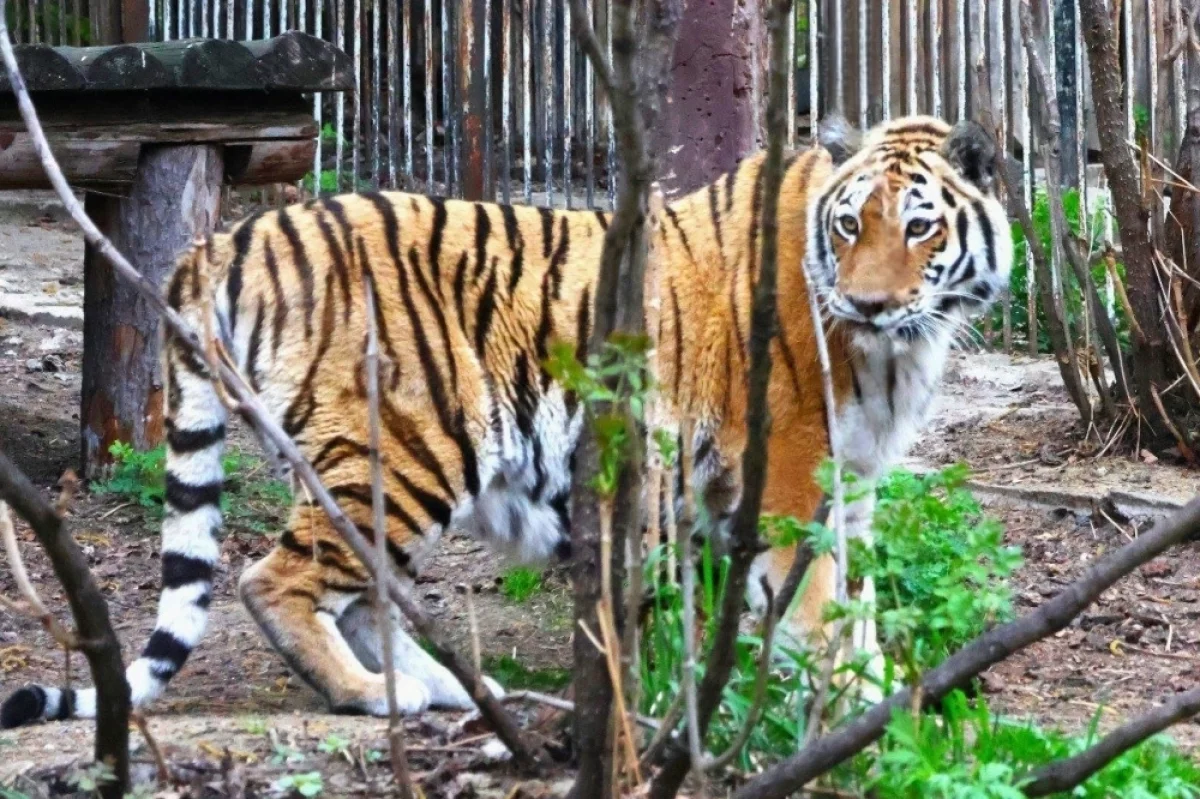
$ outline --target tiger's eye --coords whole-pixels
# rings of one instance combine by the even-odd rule
[[[910,238],[917,238],[925,235],[930,230],[932,225],[928,220],[920,219],[916,219],[909,222],[906,229],[906,235]]]
[[[844,234],[848,236],[854,236],[858,234],[859,228],[858,220],[853,215],[844,215],[838,218],[838,223]]]

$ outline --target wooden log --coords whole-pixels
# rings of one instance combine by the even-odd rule
[[[256,60],[265,87],[274,90],[287,90],[307,92],[322,91],[348,91],[354,89],[353,61],[345,52],[314,36],[298,31],[290,31],[267,40],[245,42],[244,46]]]
[[[113,141],[51,138],[49,142],[52,150],[69,181],[74,185],[100,185],[127,184],[132,182],[136,173],[141,144],[135,141]],[[0,190],[49,188],[44,170],[27,134],[0,130]]]
[[[84,87],[85,80],[64,55],[49,47],[40,45],[21,44],[14,48],[17,63],[29,91],[48,91],[77,90]],[[0,93],[11,93],[11,88],[6,70],[0,73]]]
[[[89,47],[52,47],[48,45],[19,45],[15,51],[29,90],[37,92],[55,92],[67,90],[112,91],[167,89],[221,90],[225,91],[270,90],[301,92],[347,91],[354,88],[353,63],[349,56],[329,43],[300,32],[290,32],[265,41],[239,42],[216,39],[196,39]],[[11,91],[6,75],[0,75],[0,95]]]
[[[84,342],[81,423],[81,454],[83,473],[91,479],[111,460],[109,449],[114,441],[131,442],[138,450],[153,447],[163,439],[163,384],[158,365],[158,316],[131,287],[116,278],[110,266],[89,247],[85,254]],[[221,147],[213,145],[148,146],[143,149],[137,175],[127,197],[87,195],[87,211],[113,242],[149,280],[161,284],[181,251],[199,234],[211,233],[216,223],[224,167]]]
[[[297,182],[311,170],[316,148],[315,137],[304,140],[272,140],[230,145],[226,147],[225,183],[242,186]]]
[[[61,47],[55,49],[81,77],[88,90],[143,90],[169,85],[173,78],[164,64],[156,58],[146,57],[143,50],[133,44],[105,48]]]
[[[146,57],[158,60],[171,76],[174,88],[228,90],[266,89],[258,63],[249,50],[241,43],[225,40],[181,40],[158,43],[147,43],[135,45]]]

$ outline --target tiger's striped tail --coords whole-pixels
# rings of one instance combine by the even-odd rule
[[[221,524],[220,497],[223,480],[222,459],[226,435],[226,410],[200,361],[169,335],[164,342],[168,402],[165,507],[161,544],[162,586],[155,628],[139,658],[127,667],[126,676],[135,709],[160,697],[170,679],[179,672],[205,631],[219,549],[216,535]],[[37,721],[95,717],[96,690],[31,686],[24,687],[8,698],[0,709],[0,728],[8,729]],[[180,268],[204,265],[193,250],[191,265],[185,259]],[[190,307],[184,316],[195,315]]]

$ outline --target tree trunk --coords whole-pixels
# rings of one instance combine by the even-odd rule
[[[1184,269],[1196,283],[1180,281],[1180,305],[1182,309],[1181,327],[1195,355],[1200,348],[1200,282],[1200,198],[1192,191],[1178,190],[1173,192],[1170,217],[1167,222],[1167,255],[1180,269]],[[1200,180],[1200,53],[1188,46],[1184,51],[1186,55],[1185,86],[1187,107],[1186,126],[1175,167],[1181,181],[1193,184]]]
[[[117,279],[108,263],[89,247],[85,251],[84,344],[81,420],[81,455],[84,474],[91,479],[110,459],[108,451],[113,441],[126,441],[139,450],[156,446],[163,438],[163,394],[159,366],[158,316],[131,287]],[[136,176],[126,198],[88,194],[85,209],[112,241],[150,281],[160,285],[175,264],[177,256],[196,236],[210,234],[216,223],[223,172],[222,148],[211,145],[144,147]]]
[[[1170,355],[1159,305],[1154,251],[1150,238],[1148,210],[1142,201],[1141,188],[1132,153],[1126,143],[1129,139],[1121,91],[1122,86],[1117,39],[1105,0],[1080,0],[1079,9],[1088,51],[1097,129],[1101,145],[1101,156],[1111,189],[1127,274],[1127,293],[1140,330],[1133,335],[1133,364],[1135,389],[1143,417],[1155,416],[1154,392],[1165,386]]]
[[[663,192],[668,201],[703,186],[734,167],[738,160],[759,146],[760,122],[758,115],[762,93],[765,37],[758,5],[741,0],[687,0],[670,74],[667,103],[662,109],[657,125],[651,127],[654,149],[658,154]]]

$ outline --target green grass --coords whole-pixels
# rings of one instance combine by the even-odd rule
[[[499,589],[501,594],[511,601],[518,603],[524,603],[537,594],[541,593],[544,589],[542,574],[540,570],[524,567],[514,567],[505,572],[501,580]]]
[[[221,498],[221,507],[227,529],[269,534],[277,531],[291,502],[291,492],[287,485],[272,478],[263,460],[233,449],[223,456],[224,488]],[[92,482],[92,493],[114,496],[142,507],[150,518],[157,519],[163,515],[166,456],[163,445],[147,451],[136,451],[128,443],[116,442],[109,448],[114,460],[111,476],[106,480]]]
[[[899,469],[876,486],[875,547],[850,551],[853,576],[873,575],[879,597],[875,607],[830,607],[829,616],[875,613],[885,654],[885,689],[916,678],[988,628],[1013,616],[1011,577],[1021,562],[1018,549],[1004,545],[1002,525],[987,516],[965,487],[966,469],[955,467],[922,477]],[[1020,799],[1019,787],[1038,767],[1083,750],[1095,740],[1095,730],[1069,736],[1032,722],[995,713],[981,696],[971,700],[955,692],[935,711],[895,714],[882,741],[829,774],[826,785],[849,795],[891,799]],[[776,642],[762,715],[733,766],[751,774],[798,751],[807,725],[806,708],[819,665],[810,654]],[[1128,752],[1071,795],[1076,799],[1200,799],[1200,768],[1162,736]],[[680,689],[683,664],[682,599],[678,588],[659,582],[665,550],[659,546],[647,561],[647,583],[654,591],[641,654],[642,712],[661,717]],[[761,641],[757,635],[742,635],[737,639],[734,670],[705,742],[709,752],[724,751],[749,714]],[[699,561],[696,604],[701,649],[712,634],[728,561],[715,559],[706,545]],[[764,519],[764,528],[775,538],[811,537],[818,550],[831,546],[828,529],[787,519]],[[844,670],[861,670],[862,663],[851,662]]]
[[[532,690],[544,692],[558,691],[566,687],[571,681],[570,670],[562,668],[531,669],[511,655],[485,656],[482,663],[484,672],[496,680],[507,690]]]

